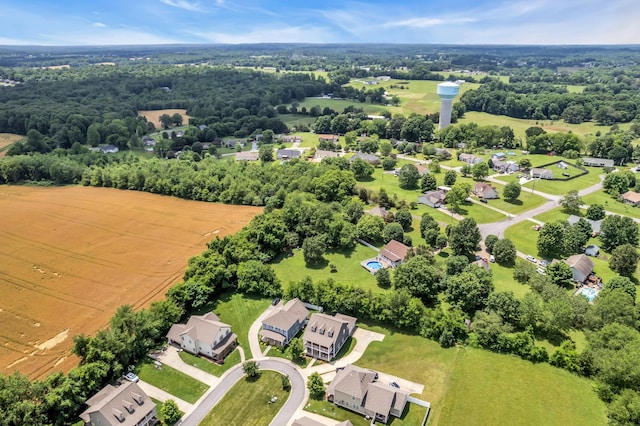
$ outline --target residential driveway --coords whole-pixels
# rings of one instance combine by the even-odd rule
[[[305,384],[305,381],[300,371],[291,363],[287,361],[279,359],[264,359],[259,361],[260,370],[269,370],[276,371],[284,375],[288,376],[291,384],[290,396],[271,423],[271,425],[278,426],[285,425],[292,421],[295,414],[298,410],[303,408],[305,402],[308,398],[308,391]],[[187,426],[197,426],[202,420],[234,385],[245,376],[242,366],[238,365],[229,370],[224,374],[219,383],[215,388],[211,388],[198,403],[197,407],[177,424]],[[255,405],[252,409],[256,409]]]
[[[314,365],[303,370],[305,375],[307,376],[315,372],[317,372],[322,375],[333,372],[335,374],[335,369],[354,363],[361,358],[370,343],[376,341],[383,341],[384,335],[373,331],[365,330],[361,328],[357,328],[353,335],[356,340],[356,344],[353,350],[347,355],[338,360],[335,360],[329,363],[325,363],[318,365]]]
[[[383,372],[379,372],[378,381],[388,384],[392,382],[396,382],[400,387],[400,389],[406,391],[410,393],[421,395],[424,390],[424,385],[422,384],[410,381],[397,376],[391,375]]]
[[[140,380],[137,384],[148,396],[163,402],[169,399],[174,400],[182,412],[186,413],[192,410],[193,405],[148,383]]]
[[[248,337],[251,353],[251,358],[255,359],[259,359],[264,358],[262,354],[262,350],[259,343],[259,332],[262,326],[262,321],[276,309],[280,307],[283,301],[281,301],[275,306],[270,305],[252,324],[250,328],[248,333]]]
[[[165,351],[154,358],[162,363],[182,372],[210,386],[215,386],[219,383],[220,379],[200,369],[186,363],[180,358],[178,348],[169,345]]]

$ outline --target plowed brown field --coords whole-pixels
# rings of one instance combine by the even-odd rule
[[[262,209],[246,206],[233,206],[191,201],[145,193],[104,188],[72,187],[44,188],[0,185],[0,372],[5,374],[18,370],[34,378],[42,377],[55,370],[67,371],[78,362],[70,352],[73,335],[81,333],[91,334],[106,325],[117,307],[127,303],[139,308],[163,298],[167,289],[182,278],[188,258],[203,251],[207,242],[215,237],[234,233],[248,223]]]
[[[187,113],[187,109],[165,109],[161,110],[146,110],[138,111],[138,115],[146,117],[147,121],[153,123],[158,130],[162,130],[162,125],[159,119],[160,116],[164,114],[171,116],[176,113],[180,114],[183,118],[183,125],[188,125],[190,116]]]

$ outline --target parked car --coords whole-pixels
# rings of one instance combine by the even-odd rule
[[[139,381],[139,377],[134,373],[132,372],[128,372],[123,376],[125,380],[132,382],[137,382]]]
[[[273,306],[277,305],[280,301],[282,299],[278,298],[274,298],[272,302],[272,306]]]
[[[495,257],[492,255],[490,255],[489,260],[491,263],[495,263]]]
[[[538,265],[545,268],[549,265],[549,262],[546,260],[542,259],[538,261]]]
[[[400,386],[394,381],[395,382],[391,382],[390,385],[395,388],[400,388]]]
[[[537,268],[536,272],[543,275],[547,275],[546,274],[545,270],[539,267],[540,268]]]
[[[525,258],[528,260],[534,263],[537,263],[537,261],[534,256],[529,255]]]

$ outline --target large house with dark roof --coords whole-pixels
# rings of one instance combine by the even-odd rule
[[[371,154],[360,152],[358,152],[352,156],[349,160],[349,162],[352,162],[359,158],[365,161],[370,164],[374,165],[378,165],[381,161],[379,157],[373,154]]]
[[[309,313],[303,302],[296,298],[289,301],[262,321],[262,329],[260,333],[262,341],[270,345],[282,347],[286,346],[306,324]]]
[[[408,393],[391,385],[377,381],[378,374],[374,371],[352,365],[348,365],[343,369],[337,372],[335,377],[326,390],[327,399],[336,405],[369,417],[374,421],[379,421],[386,424],[390,420],[390,416],[401,417],[407,403]]]
[[[411,248],[407,246],[402,243],[395,240],[392,240],[384,246],[378,253],[378,259],[388,264],[394,268],[403,262],[407,254]]]
[[[423,194],[422,196],[418,197],[418,203],[420,203],[434,208],[438,208],[445,203],[446,199],[446,195],[445,191],[441,190],[434,191],[430,191]]]
[[[346,341],[354,332],[357,319],[343,314],[336,314],[333,317],[322,313],[314,313],[310,318],[307,326],[303,335],[303,339],[306,355],[328,362],[332,360],[338,353]]]
[[[87,408],[80,416],[86,426],[148,426],[156,424],[158,420],[156,416],[156,405],[138,385],[137,383],[131,382],[127,382],[117,387],[112,385],[108,385],[86,401]]]
[[[590,258],[584,254],[579,254],[568,257],[565,262],[571,269],[573,274],[572,279],[577,282],[584,283],[592,272],[594,268],[594,265]]]
[[[499,198],[497,191],[494,187],[487,183],[483,182],[478,182],[474,187],[473,191],[476,196],[480,198],[485,200],[490,199],[495,199]]]
[[[222,361],[237,345],[237,335],[231,332],[231,326],[221,322],[219,318],[212,312],[201,316],[195,315],[191,316],[186,324],[174,324],[167,334],[168,343],[179,346],[184,350],[195,355],[204,355],[216,361]]]
[[[461,153],[458,157],[459,161],[467,163],[471,165],[477,164],[484,161],[483,158],[477,156],[472,154],[465,153]]]

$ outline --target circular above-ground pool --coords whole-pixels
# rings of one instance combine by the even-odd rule
[[[366,263],[366,267],[371,270],[374,271],[376,271],[382,268],[382,266],[381,262],[377,261],[369,261]]]

